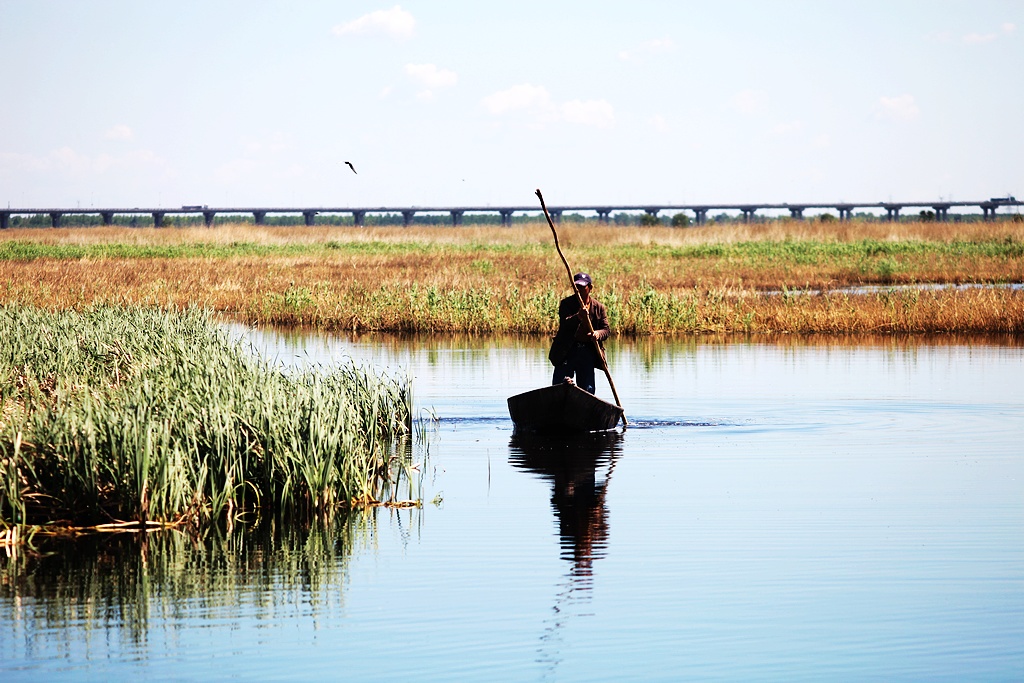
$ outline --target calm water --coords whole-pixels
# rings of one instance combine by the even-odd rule
[[[631,425],[623,434],[559,443],[514,438],[504,402],[507,396],[543,385],[550,376],[544,344],[534,341],[345,339],[252,332],[255,345],[286,362],[328,362],[350,357],[414,375],[417,405],[440,419],[413,456],[422,472],[423,509],[361,513],[305,528],[264,519],[254,530],[223,530],[198,541],[175,535],[86,539],[39,558],[0,559],[0,680],[19,680],[500,680],[1021,680],[1024,666],[1024,344],[1011,342],[787,341],[779,343],[611,343],[610,364]],[[611,397],[601,377],[597,393]]]

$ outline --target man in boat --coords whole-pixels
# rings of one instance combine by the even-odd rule
[[[591,296],[593,285],[589,274],[580,272],[574,276],[574,284],[580,297],[573,295],[562,300],[559,305],[559,327],[549,353],[549,359],[555,365],[552,384],[558,384],[575,379],[577,385],[591,394],[595,394],[595,368],[602,368],[602,362],[594,343],[603,347],[602,341],[610,335],[606,307]],[[585,322],[588,314],[594,331],[590,332]],[[581,298],[584,306],[580,306]]]

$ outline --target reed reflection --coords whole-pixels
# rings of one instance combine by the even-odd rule
[[[320,617],[342,610],[348,565],[354,547],[375,533],[379,508],[366,511],[340,512],[328,517],[304,521],[265,519],[254,525],[236,526],[227,530],[212,529],[200,537],[172,531],[144,534],[106,534],[43,541],[35,553],[22,553],[0,565],[0,621],[19,635],[29,651],[66,651],[83,631],[106,630],[113,633],[108,641],[144,656],[154,641],[165,640],[185,622],[268,622],[290,613],[306,617]],[[418,516],[417,510],[393,510],[386,513],[403,517],[414,527]]]
[[[561,545],[561,558],[573,563],[571,573],[577,583],[589,584],[594,561],[606,554],[609,530],[606,494],[611,475],[622,448],[622,433],[610,432],[555,437],[519,432],[514,433],[510,441],[510,462],[516,467],[533,473],[552,485],[551,504],[558,523]]]

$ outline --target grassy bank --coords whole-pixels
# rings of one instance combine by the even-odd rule
[[[203,311],[194,308],[172,313],[149,308],[100,306],[56,312],[8,304],[0,308],[0,517],[3,525],[45,524],[96,525],[121,522],[199,524],[256,509],[313,512],[347,502],[372,500],[377,496],[398,445],[410,434],[410,387],[405,380],[381,379],[356,366],[287,372],[264,361],[228,337]]]
[[[565,293],[565,273],[554,252],[546,224],[517,228],[263,228],[228,226],[207,230],[104,229],[9,231],[0,237],[0,300],[57,309],[77,309],[100,302],[184,307],[196,302],[249,323],[299,324],[339,330],[408,332],[551,333],[557,299]],[[615,331],[626,334],[713,333],[1024,332],[1024,295],[1010,290],[954,289],[915,292],[891,291],[859,293],[842,290],[862,285],[989,284],[1024,282],[1024,225],[1017,223],[821,223],[808,221],[704,227],[684,230],[568,225],[560,228],[561,243],[573,267],[595,275],[596,296],[608,304]]]

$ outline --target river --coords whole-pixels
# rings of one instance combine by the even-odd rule
[[[176,534],[93,538],[48,546],[48,556],[0,558],[0,670],[3,680],[445,680],[561,681],[682,680],[1019,680],[1024,666],[1024,347],[1020,338],[683,340],[611,340],[608,357],[630,426],[609,436],[544,442],[513,435],[504,399],[551,381],[545,343],[537,339],[343,337],[234,327],[233,332],[285,363],[334,363],[348,358],[414,377],[414,398],[425,427],[412,453],[414,483],[406,493],[423,501],[422,508],[371,510],[305,526],[264,519],[254,528],[217,530],[198,540]],[[610,400],[610,389],[599,374],[598,395]]]

